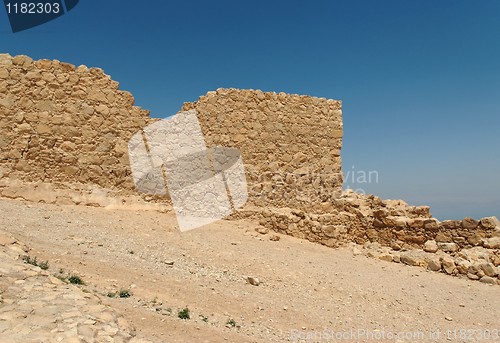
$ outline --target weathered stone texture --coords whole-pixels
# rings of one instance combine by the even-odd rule
[[[98,185],[102,187],[131,193],[134,189],[128,162],[127,143],[131,136],[150,122],[149,112],[134,106],[134,97],[129,93],[118,89],[118,83],[114,81],[100,69],[81,66],[77,68],[71,64],[48,60],[34,61],[30,58],[22,55],[13,57],[3,53],[0,57],[0,130],[2,134],[0,138],[0,162],[8,177],[28,181],[42,181],[58,184],[67,182]]]
[[[183,110],[196,109],[208,147],[217,146],[236,147],[242,155],[245,166],[249,193],[249,203],[261,206],[284,206],[311,210],[315,205],[330,201],[340,195],[342,187],[342,177],[340,152],[342,144],[342,113],[340,101],[293,94],[266,92],[258,90],[219,89],[201,97],[196,102],[184,104]]]
[[[351,192],[342,192],[341,148],[342,144],[342,113],[340,101],[255,90],[219,89],[201,97],[196,102],[184,104],[183,110],[196,110],[207,147],[231,147],[239,150],[245,166],[249,197],[247,206],[233,214],[233,218],[254,218],[265,228],[333,247],[354,241],[359,244],[374,242],[400,250],[416,247],[424,248],[428,252],[456,253],[471,247],[500,248],[500,223],[496,217],[441,221],[432,217],[428,206],[411,206],[400,200],[384,200],[372,195],[367,196]],[[129,165],[128,140],[137,132],[158,119],[151,119],[147,111],[135,106],[133,95],[118,89],[118,84],[100,69],[47,60],[33,61],[30,57],[0,54],[0,196],[38,201],[118,206],[101,195],[109,191],[117,199],[122,195],[136,194]],[[52,185],[63,185],[76,183],[82,197],[54,191]],[[6,179],[24,181],[24,186],[11,182]],[[158,197],[148,196],[145,201],[156,201]],[[26,185],[34,185],[33,189],[26,191]]]

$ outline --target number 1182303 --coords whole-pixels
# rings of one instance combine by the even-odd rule
[[[61,4],[56,2],[52,3],[34,3],[36,2],[10,3],[10,2],[5,5],[7,10],[8,14],[27,14],[25,15],[34,14],[59,14],[61,11]]]

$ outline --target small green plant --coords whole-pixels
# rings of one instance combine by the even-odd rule
[[[185,320],[191,319],[190,318],[190,310],[186,307],[178,312],[178,318]]]
[[[37,261],[36,257],[32,259],[31,259],[29,255],[25,255],[24,257],[23,255],[23,261],[28,264],[35,265],[37,265]]]
[[[206,323],[208,322],[208,317],[203,315],[200,315],[201,320]]]
[[[37,257],[32,258],[31,259],[29,255],[25,255],[23,258],[23,261],[28,264],[39,267],[43,270],[47,270],[49,267],[48,261],[40,262],[37,261]]]
[[[48,261],[46,261],[39,263],[38,267],[39,266],[42,270],[47,270],[49,267]]]
[[[110,298],[114,298],[116,296],[116,292],[109,292],[105,295]]]
[[[80,285],[84,285],[85,284],[83,280],[82,280],[80,276],[76,275],[71,275],[68,279],[68,281],[72,284]]]
[[[233,319],[229,319],[226,324],[227,326],[236,327],[236,323]]]
[[[130,290],[120,290],[118,294],[119,297],[122,298],[129,298],[131,295],[129,291]]]

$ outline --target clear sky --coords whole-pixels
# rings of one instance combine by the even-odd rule
[[[429,204],[433,215],[441,219],[500,215],[500,1],[429,0],[263,1],[170,1],[80,0],[78,6],[60,18],[29,30],[12,34],[5,9],[0,7],[0,51],[12,54],[26,54],[36,59],[47,58],[102,68],[121,84],[119,88],[133,92],[137,104],[151,111],[152,116],[163,117],[176,113],[184,102],[221,87],[246,88],[311,95],[342,100],[345,132],[342,154],[347,186],[386,198],[403,199],[414,205]]]

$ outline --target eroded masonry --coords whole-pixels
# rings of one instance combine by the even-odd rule
[[[247,206],[233,214],[232,218],[253,218],[272,230],[334,247],[350,242],[364,243],[368,241],[400,247],[423,247],[427,241],[453,244],[459,249],[483,245],[500,235],[500,224],[492,218],[440,222],[432,217],[427,206],[411,206],[400,200],[383,200],[375,196],[366,196],[342,191],[341,147],[342,143],[342,110],[340,101],[299,95],[252,90],[218,89],[201,97],[196,102],[184,104],[183,110],[195,109],[208,147],[219,146],[237,148],[240,152],[245,166],[249,196]],[[83,204],[101,206],[110,204],[97,194],[116,197],[137,196],[130,170],[127,142],[135,133],[157,120],[149,117],[149,112],[134,105],[134,98],[100,69],[47,60],[33,61],[30,57],[2,54],[0,60],[0,194],[5,197],[65,204]],[[168,204],[169,198],[143,196],[145,201]]]

